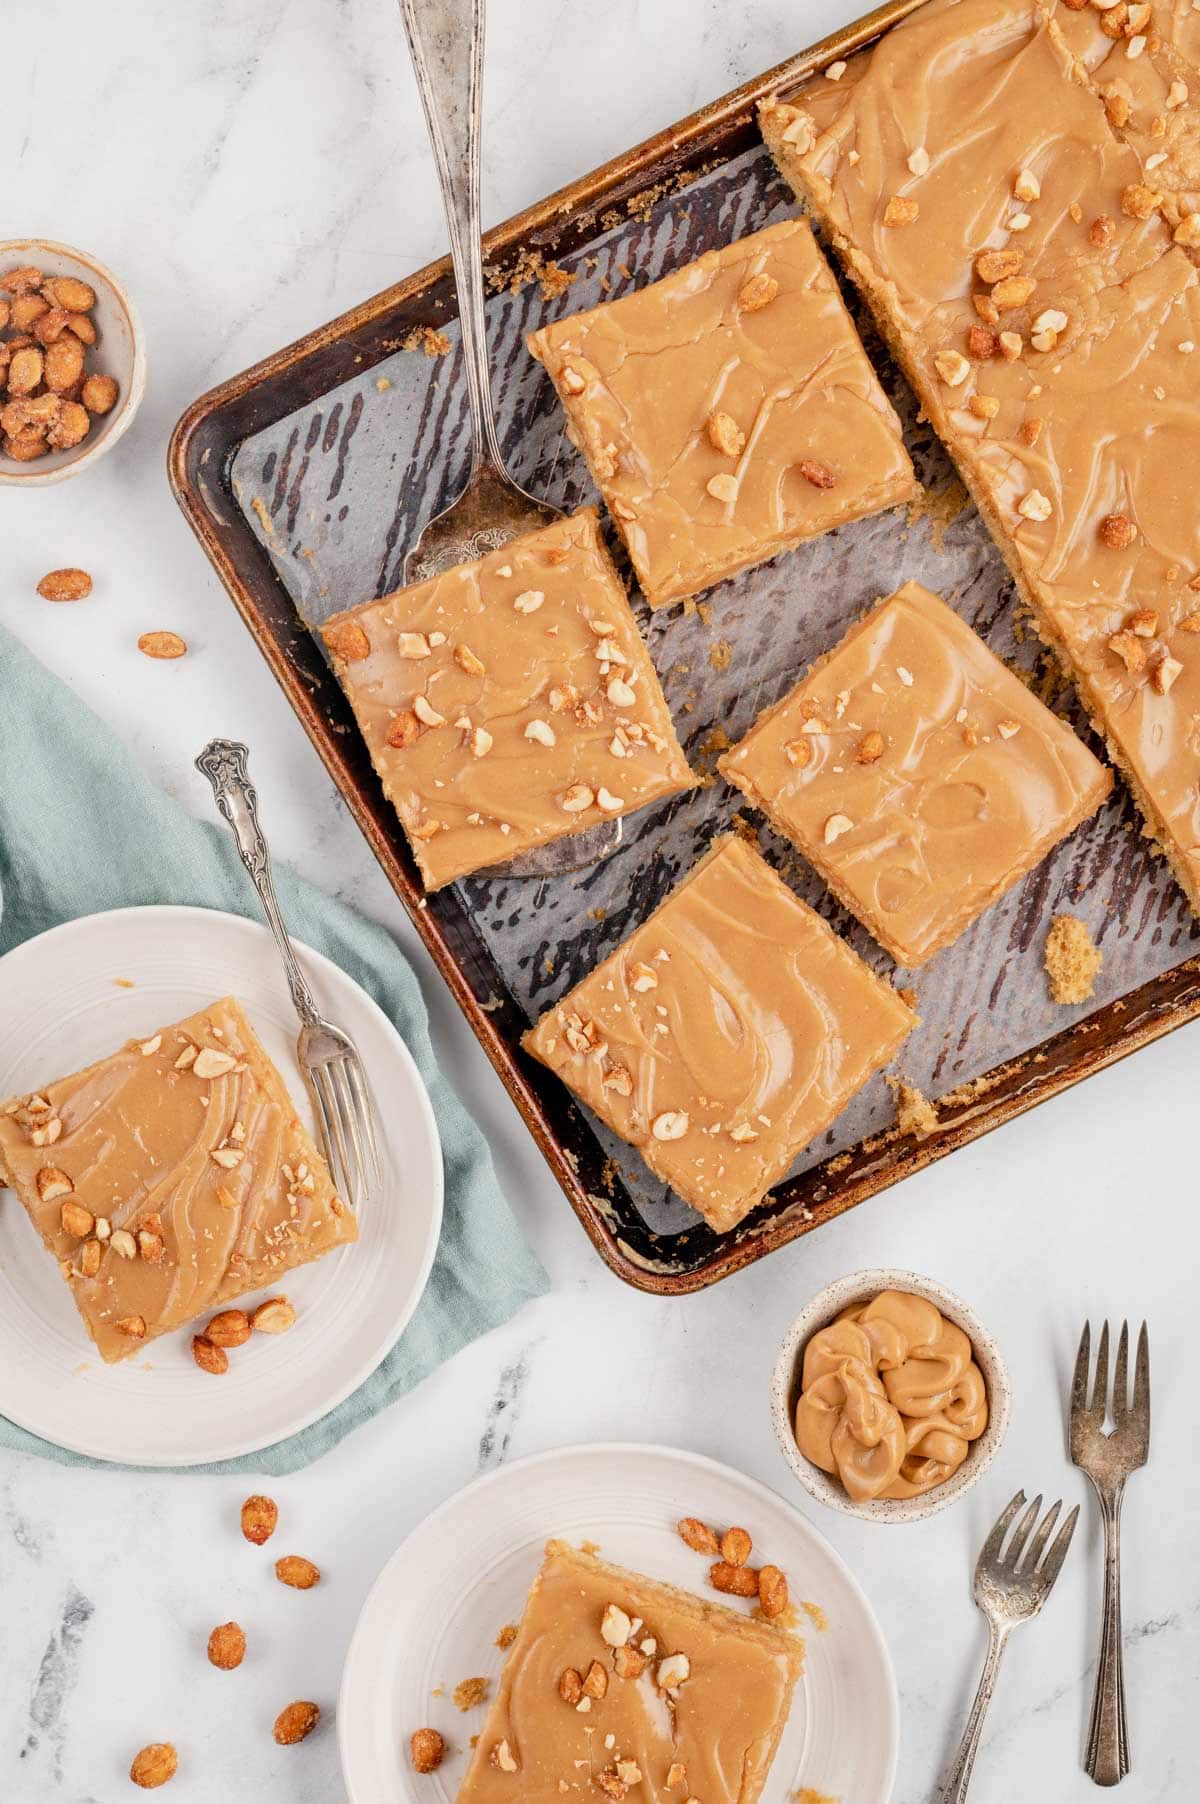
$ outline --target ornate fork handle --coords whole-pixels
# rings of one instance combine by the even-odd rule
[[[951,1767],[940,1797],[939,1804],[962,1804],[966,1798],[987,1712],[991,1703],[1007,1638],[1008,1632],[989,1622],[990,1642],[988,1652],[975,1697],[958,1752]]]
[[[1085,1762],[1086,1771],[1098,1786],[1116,1786],[1130,1771],[1124,1680],[1121,1606],[1120,1523],[1124,1486],[1113,1488],[1095,1486],[1101,1505],[1105,1547],[1104,1594],[1101,1641]]]
[[[489,461],[503,469],[492,410],[485,322],[480,209],[481,111],[485,0],[401,0],[401,11],[437,165],[450,242],[472,422],[473,467]]]
[[[195,761],[197,767],[210,782],[219,809],[232,828],[240,857],[253,883],[282,957],[293,1001],[302,1020],[313,1026],[320,1025],[319,1011],[299,965],[284,926],[275,891],[269,849],[258,818],[258,796],[248,773],[248,747],[238,742],[214,738]]]

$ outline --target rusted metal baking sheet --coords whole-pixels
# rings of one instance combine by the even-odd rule
[[[424,902],[416,868],[311,628],[335,610],[399,586],[405,551],[427,518],[450,500],[465,477],[469,441],[449,267],[435,264],[200,399],[179,423],[170,452],[171,481],[183,509],[598,1251],[630,1283],[661,1293],[689,1291],[722,1277],[1200,1013],[1200,936],[1163,864],[1150,854],[1124,792],[914,980],[923,1024],[902,1052],[896,1071],[937,1100],[943,1128],[924,1142],[896,1132],[894,1097],[881,1077],[870,1085],[755,1214],[729,1235],[715,1235],[518,1047],[520,1032],[649,913],[720,829],[741,816],[738,798],[713,774],[716,755],[875,599],[911,576],[946,596],[994,648],[1085,733],[1083,718],[1020,617],[1002,561],[851,295],[847,296],[904,422],[927,498],[921,507],[855,524],[716,588],[697,606],[639,615],[690,760],[711,778],[705,786],[628,822],[626,847],[604,865],[555,882],[467,881]],[[794,205],[758,139],[755,103],[859,47],[913,8],[900,0],[748,85],[489,234],[485,256],[496,282],[488,324],[502,438],[517,479],[566,509],[594,498],[583,462],[568,444],[550,382],[524,350],[523,334],[546,317],[620,293],[787,213]],[[1106,956],[1095,1000],[1086,1010],[1059,1010],[1048,999],[1040,958],[1050,917],[1065,907],[1087,919]],[[763,827],[759,842],[788,879],[881,971],[888,961],[787,846]],[[437,357],[409,347],[428,326],[444,332],[451,348]]]

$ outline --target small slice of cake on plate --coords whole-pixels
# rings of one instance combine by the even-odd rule
[[[551,1541],[533,1586],[456,1804],[555,1804],[572,1797],[735,1804],[757,1804],[778,1746],[803,1667],[803,1644],[775,1626]]]
[[[556,320],[529,335],[529,348],[553,378],[571,428],[626,545],[651,608],[678,601],[830,529],[910,498],[917,488],[897,417],[878,382],[835,281],[806,220],[786,220],[723,247],[629,295]]]
[[[637,1149],[651,1170],[721,1232],[738,1224],[878,1069],[889,1061],[918,1022],[912,1010],[740,837],[728,834],[719,840],[648,919],[525,1034],[523,1043],[617,1133]]]
[[[473,563],[461,565],[329,620],[321,631],[386,793],[399,816],[428,890],[646,806],[695,783],[622,583],[601,539],[595,510],[586,510],[519,537]]]
[[[110,1363],[357,1237],[355,1216],[336,1194],[326,1163],[300,1120],[284,1084],[237,1002],[228,997],[82,1070],[0,1106],[0,1167],[60,1267],[99,1355]]]
[[[783,700],[766,710],[739,745],[719,759],[719,768],[815,866],[835,893],[901,966],[918,967],[953,939],[1098,808],[1112,788],[1112,774],[941,599],[911,581],[856,623]]]

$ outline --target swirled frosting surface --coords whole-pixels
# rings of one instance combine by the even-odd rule
[[[1072,731],[1047,709],[942,600],[911,581],[868,615],[778,705],[768,710],[719,767],[800,848],[900,964],[918,966],[950,940],[1103,801],[1112,777]]]
[[[467,563],[334,618],[322,632],[386,792],[405,828],[429,890],[559,837],[586,830],[690,786],[693,781],[649,655],[591,509],[585,509]]]
[[[780,880],[757,852],[733,835],[722,838],[651,917],[526,1034],[525,1044],[641,1155],[654,1172],[720,1230],[739,1222],[879,1067],[890,1059],[917,1021],[907,1004]]]
[[[989,1420],[986,1389],[968,1337],[929,1301],[910,1292],[888,1290],[843,1312],[834,1323],[813,1335],[805,1349],[795,1419],[796,1442],[805,1457],[838,1480],[855,1501],[914,1498],[943,1483],[956,1472]]]
[[[898,419],[884,395],[808,222],[795,219],[749,235],[625,297],[561,318],[531,334],[528,346],[551,374],[579,446],[627,544],[644,593],[652,608],[697,592],[733,573],[840,524],[903,500],[915,486]]]
[[[1050,642],[1063,659],[1194,905],[1200,903],[1200,518],[1193,477],[1200,460],[1200,224],[1197,195],[1200,15],[1182,2],[1081,11],[1039,0],[932,0],[850,63],[840,82],[822,81],[763,111],[763,129],[784,171],[815,207],[895,345],[934,425],[951,450]],[[979,263],[985,251],[1007,257],[1011,277]]]
[[[58,1259],[82,1318],[102,1358],[111,1362],[358,1236],[353,1214],[335,1194],[327,1166],[297,1116],[287,1091],[235,999],[226,998],[140,1042],[132,1042],[102,1061],[5,1106],[0,1113],[0,1162],[49,1251]],[[95,1225],[79,1234],[63,1205],[81,1207]],[[206,1051],[225,1069],[209,1076]]]
[[[528,1599],[456,1804],[561,1804],[561,1800],[626,1796],[636,1800],[703,1800],[703,1804],[753,1804],[759,1800],[804,1661],[801,1642],[766,1623],[551,1541]],[[590,1679],[585,1710],[562,1696],[560,1686],[565,1672]],[[616,1647],[600,1630],[610,1606],[619,1612],[630,1633]],[[672,1670],[661,1663],[674,1658],[683,1677],[666,1687]]]

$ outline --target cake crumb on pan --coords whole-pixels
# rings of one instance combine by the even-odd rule
[[[1088,924],[1077,917],[1063,913],[1053,918],[1044,949],[1044,963],[1053,1000],[1060,1005],[1067,1006],[1085,1002],[1093,996],[1095,979],[1103,963],[1103,955],[1095,945]]]
[[[936,1108],[918,1087],[902,1079],[889,1077],[885,1080],[893,1091],[897,1106],[897,1126],[900,1134],[911,1134],[919,1140],[924,1140],[939,1130],[941,1121]]]

